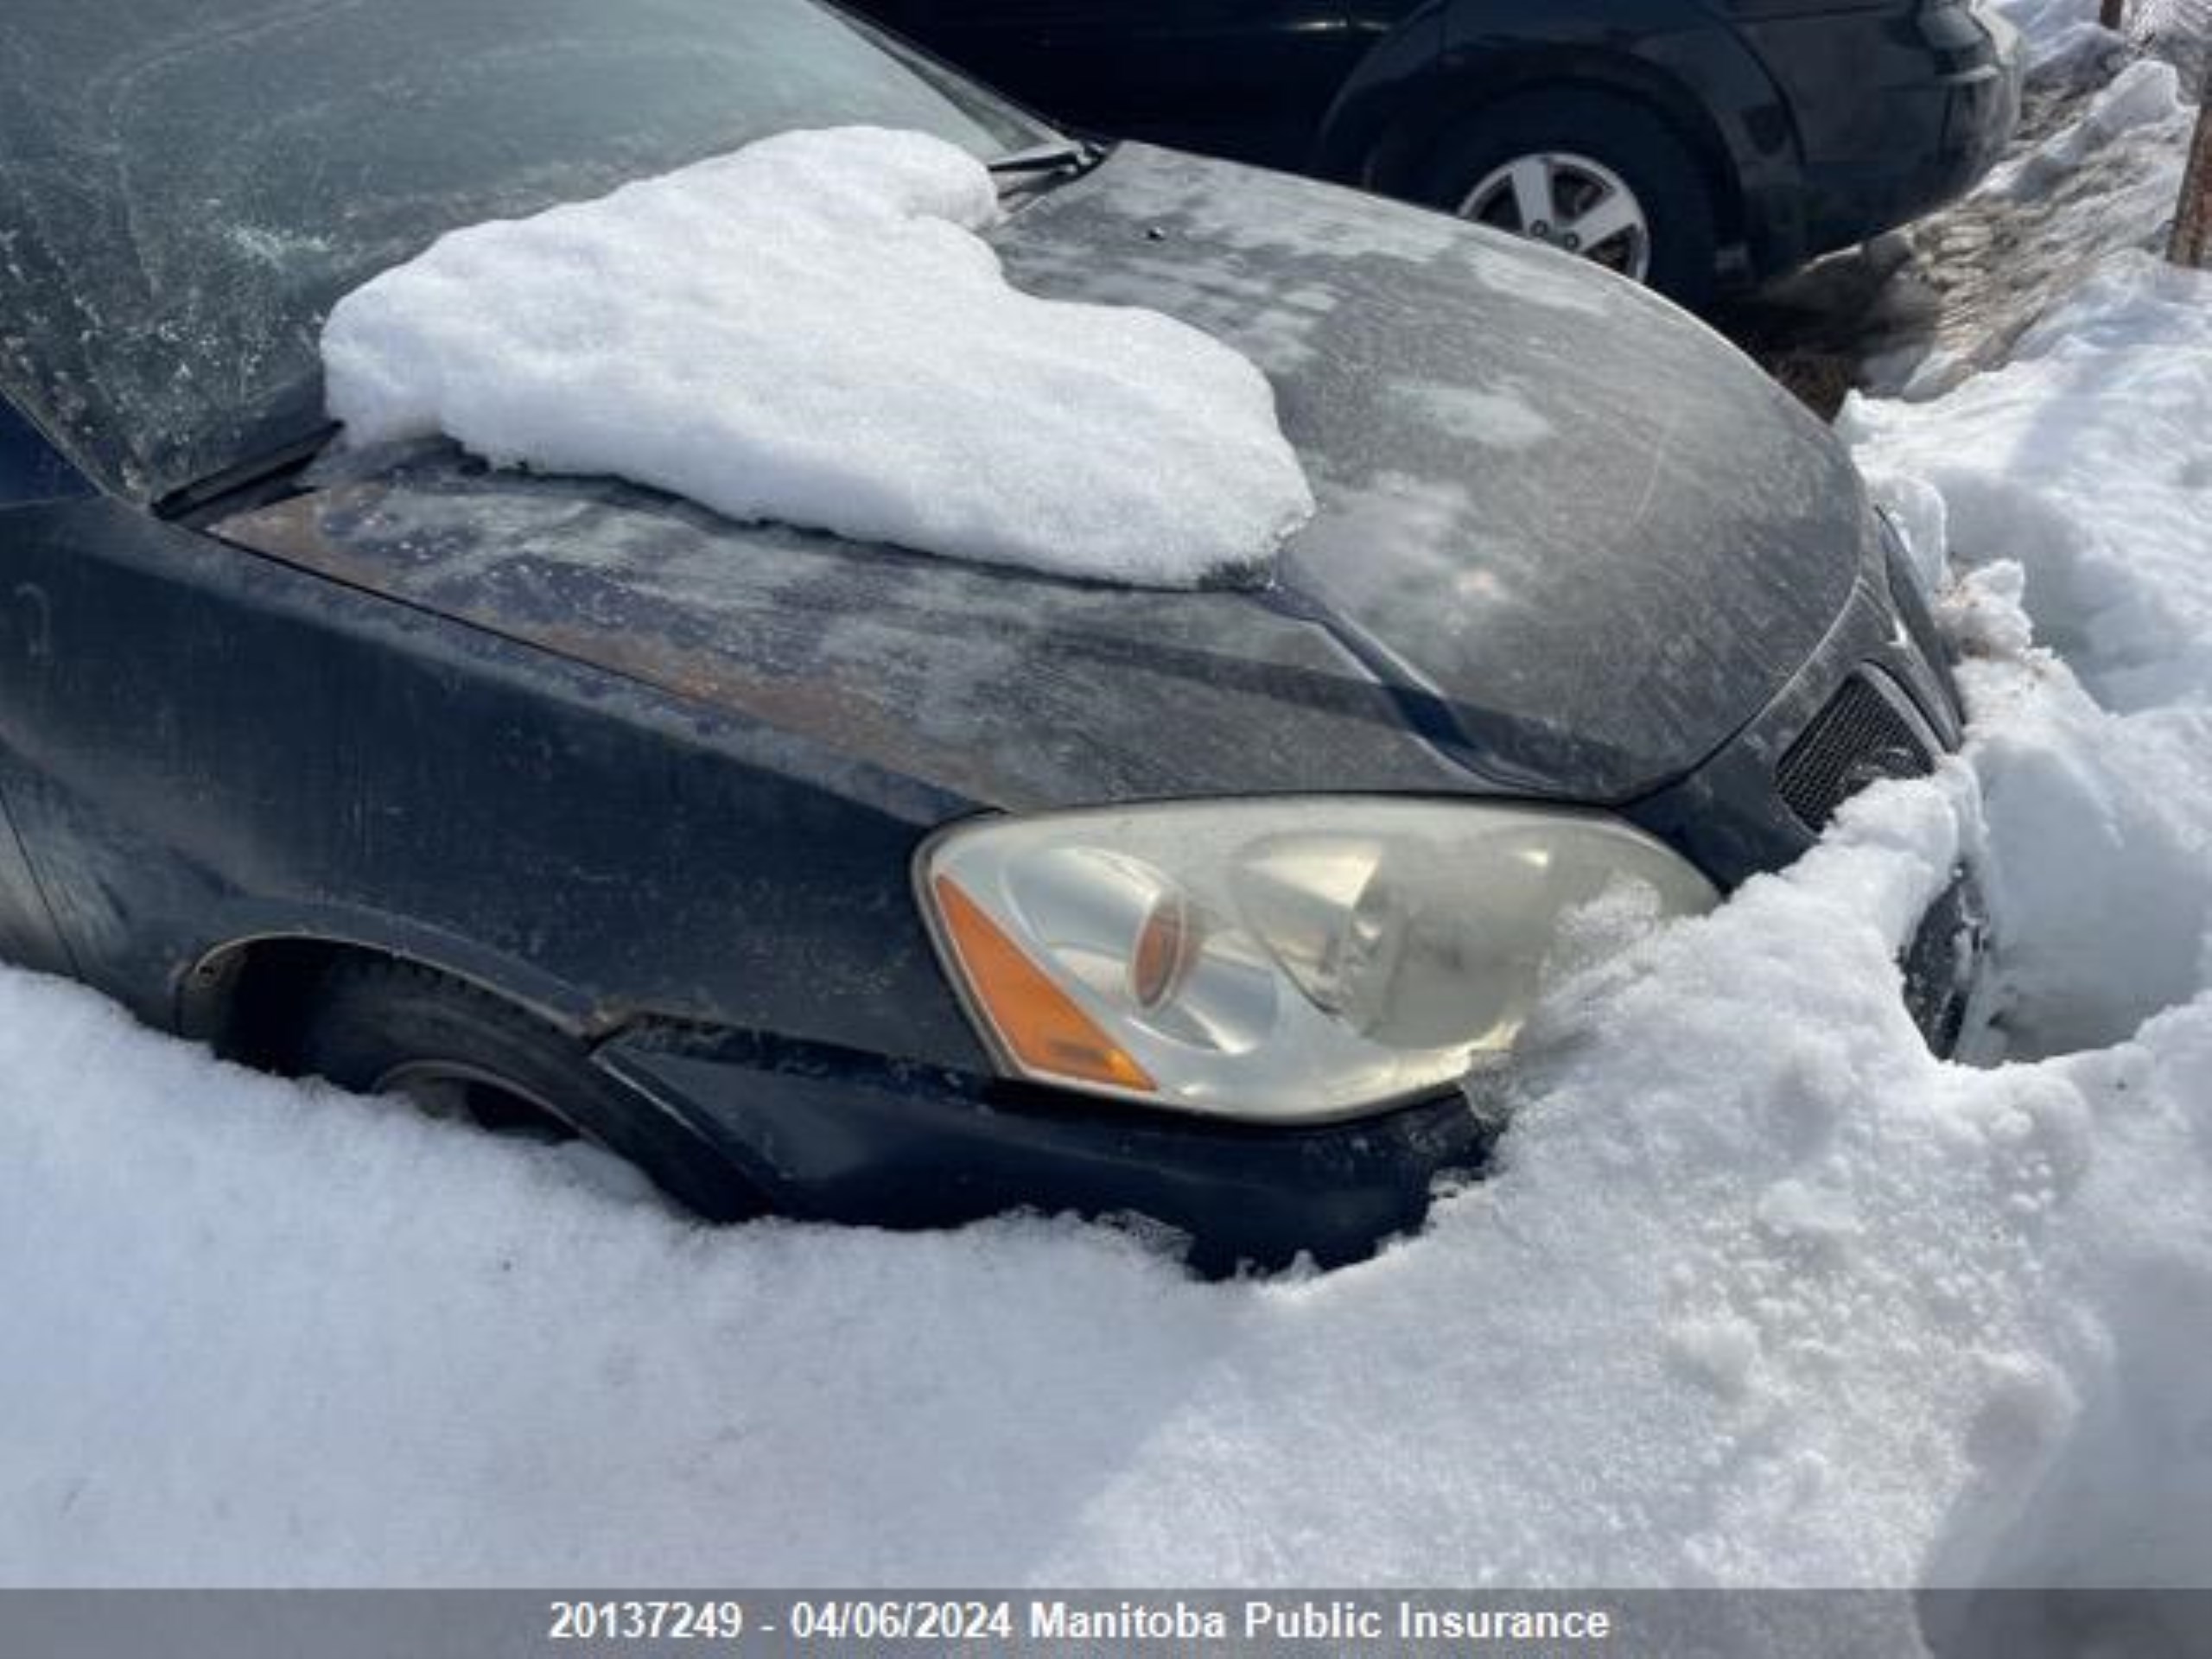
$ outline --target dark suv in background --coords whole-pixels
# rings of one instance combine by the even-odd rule
[[[1991,165],[2018,118],[2018,72],[2012,29],[1978,0],[851,0],[855,8],[1069,124],[1345,181],[1445,209],[1585,255],[1694,306],[1716,289],[1760,281],[1901,223],[1963,192]]]

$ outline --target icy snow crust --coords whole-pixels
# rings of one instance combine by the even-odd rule
[[[141,1029],[86,991],[0,975],[1,1580],[192,1582],[1681,1583],[2212,1583],[2212,283],[2124,251],[2104,260],[2007,365],[1929,404],[1859,405],[1849,429],[1912,518],[1967,665],[1970,749],[1937,779],[1863,795],[1811,855],[1565,990],[1543,1010],[1497,1179],[1443,1201],[1423,1236],[1327,1277],[1205,1287],[1134,1237],[1036,1218],[911,1238],[773,1224],[712,1234],[600,1193],[562,1159],[232,1070]],[[1980,1071],[1930,1058],[1901,1012],[1891,954],[1961,849],[1979,852],[1999,910],[2007,1065]],[[1749,1654],[1913,1652],[1920,1638],[1904,1607],[1887,1628],[1745,1634]]]
[[[1279,544],[1313,514],[1313,500],[1262,373],[1233,350],[1189,326],[1147,310],[1046,302],[1013,290],[979,232],[1000,215],[994,181],[974,156],[925,134],[846,129],[788,133],[590,202],[457,232],[340,302],[322,339],[331,411],[359,445],[444,434],[496,464],[571,474],[607,474],[677,493],[739,520],[777,520],[861,540],[1073,576],[1166,588],[1264,580]]]

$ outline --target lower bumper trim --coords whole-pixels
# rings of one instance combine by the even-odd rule
[[[1313,1126],[1260,1127],[1109,1104],[995,1079],[745,1034],[651,1026],[623,1034],[597,1051],[601,1068],[654,1099],[721,1149],[786,1216],[901,1229],[953,1226],[1016,1210],[1102,1217],[1139,1214],[1188,1236],[1190,1264],[1209,1275],[1287,1267],[1303,1255],[1325,1268],[1365,1258],[1384,1240],[1421,1225],[1440,1178],[1481,1173],[1497,1134],[1458,1091],[1362,1119]]]

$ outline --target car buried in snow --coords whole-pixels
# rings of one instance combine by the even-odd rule
[[[1468,1101],[1501,1079],[1571,919],[1618,891],[1675,915],[1796,857],[1859,785],[1929,772],[1961,734],[1947,668],[1897,546],[1837,442],[1738,355],[1671,307],[1582,261],[1348,191],[1153,149],[1075,144],[813,0],[667,0],[643,16],[578,0],[300,1],[32,0],[10,12],[0,103],[0,952],[95,985],[149,1020],[255,1064],[331,1078],[499,1128],[597,1141],[699,1212],[934,1226],[1021,1207],[1149,1216],[1189,1234],[1198,1265],[1350,1260],[1420,1220],[1439,1175],[1482,1167],[1495,1128]],[[1320,504],[1264,589],[1154,592],[1080,583],[724,518],[622,483],[492,469],[446,445],[330,466],[317,330],[336,299],[452,228],[589,195],[796,125],[917,127],[994,160],[1007,198],[995,251],[1033,293],[1151,306],[1230,341],[1266,367]],[[1936,906],[1903,966],[1907,999],[1939,1047],[1955,1033],[1976,932],[1964,880]]]

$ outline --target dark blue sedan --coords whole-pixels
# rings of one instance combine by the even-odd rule
[[[1684,915],[1800,854],[1851,790],[1932,768],[1961,733],[1949,677],[1893,543],[1839,444],[1741,358],[1672,308],[1585,263],[1332,187],[1150,149],[1076,143],[810,1],[17,0],[0,72],[0,953],[96,985],[159,1027],[505,1130],[596,1139],[700,1211],[936,1225],[1022,1205],[1151,1215],[1191,1234],[1201,1264],[1351,1257],[1420,1219],[1439,1175],[1481,1167],[1520,1030],[1595,903]],[[619,483],[491,470],[447,446],[330,467],[317,335],[334,301],[452,228],[594,194],[795,126],[919,127],[997,164],[1008,211],[991,238],[1014,280],[1035,294],[1154,306],[1229,340],[1265,367],[1320,505],[1262,591],[1134,592],[736,522]],[[1938,1046],[1955,1032],[1974,931],[1961,883],[1905,963],[1910,995]]]

